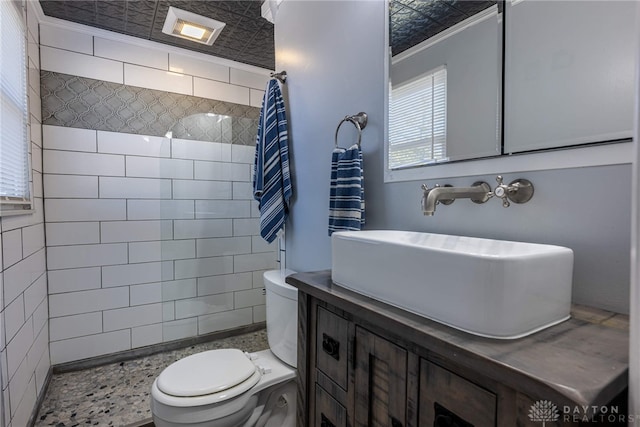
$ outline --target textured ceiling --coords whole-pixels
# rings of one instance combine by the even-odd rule
[[[268,69],[275,69],[275,57],[273,25],[261,17],[261,0],[39,0],[46,15],[141,38],[184,48]],[[395,55],[427,39],[453,25],[497,3],[495,0],[390,0],[390,24],[392,51]],[[208,46],[167,35],[161,32],[170,5],[227,23],[214,45]]]
[[[390,37],[392,48],[392,55],[396,55],[421,42],[497,3],[497,1],[469,0],[390,0]]]
[[[171,45],[273,70],[275,63],[273,25],[261,17],[261,0],[226,1],[222,0],[87,0],[40,0],[45,15]],[[170,6],[196,13],[226,23],[225,27],[213,45],[209,46],[192,42],[162,33],[163,24]]]

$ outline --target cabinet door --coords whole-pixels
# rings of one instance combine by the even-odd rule
[[[420,366],[419,426],[449,427],[496,427],[496,395],[439,366],[422,359]]]
[[[354,421],[356,427],[402,427],[406,425],[407,383],[407,354],[406,350],[360,327],[356,327],[356,341],[354,357],[356,361],[355,378],[355,406]]]

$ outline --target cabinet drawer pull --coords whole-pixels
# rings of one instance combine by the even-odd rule
[[[391,417],[391,427],[403,427],[403,425],[397,418],[393,417]]]
[[[335,427],[335,426],[322,412],[321,415],[321,427]]]
[[[339,361],[339,351],[340,343],[336,340],[330,336],[325,333],[323,333],[322,347],[323,351],[328,354],[336,360]]]

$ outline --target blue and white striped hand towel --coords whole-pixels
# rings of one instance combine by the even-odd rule
[[[277,81],[273,79],[268,83],[263,100],[256,140],[256,152],[254,166],[254,177],[253,184],[254,198],[259,202],[260,218],[260,234],[269,243],[275,239],[278,231],[283,228],[288,212],[288,203],[292,193],[292,186],[290,176],[288,152],[288,139],[287,120],[283,98]]]
[[[330,236],[334,231],[349,230],[360,230],[365,222],[365,212],[363,166],[362,152],[356,143],[348,149],[335,148],[332,154],[330,190],[329,225],[328,230]]]

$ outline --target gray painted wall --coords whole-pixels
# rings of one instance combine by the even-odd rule
[[[275,31],[277,70],[287,70],[289,76],[285,89],[289,110],[294,189],[292,212],[287,228],[288,267],[300,272],[330,268],[330,240],[327,235],[329,161],[336,126],[344,115],[365,111],[369,114],[369,124],[363,134],[368,229],[401,229],[556,244],[573,248],[575,255],[573,298],[575,302],[628,313],[631,165],[568,169],[504,175],[507,182],[520,176],[530,179],[535,184],[536,194],[528,204],[504,209],[496,199],[482,206],[461,199],[450,206],[439,206],[435,217],[423,217],[420,208],[420,181],[383,184],[384,98],[384,2],[340,2],[284,1],[278,12]],[[466,186],[481,178],[494,185],[495,175],[431,181]],[[341,137],[353,136],[343,127]],[[357,39],[360,43],[356,49],[353,44]],[[332,24],[327,32],[327,22]]]

